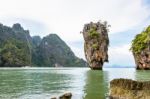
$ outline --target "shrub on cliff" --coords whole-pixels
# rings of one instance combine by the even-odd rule
[[[132,42],[132,45],[130,49],[131,50],[135,53],[139,53],[143,50],[149,47],[150,45],[150,27],[149,25],[146,29],[139,34],[137,34],[135,38]]]
[[[98,37],[99,35],[99,34],[96,29],[96,27],[92,27],[91,29],[90,27],[89,34],[91,38]]]

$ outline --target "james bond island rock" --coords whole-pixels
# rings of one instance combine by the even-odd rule
[[[101,70],[104,63],[104,62],[108,62],[108,50],[109,40],[108,35],[107,22],[99,22],[95,23],[91,22],[92,23],[85,24],[84,27],[83,31],[82,31],[85,43],[84,41],[84,48],[85,56],[87,60],[87,62],[88,62],[91,69],[96,69]]]
[[[132,41],[132,44],[131,49],[134,56],[135,62],[138,70],[139,69],[150,69],[150,26],[148,26],[145,30],[140,33],[141,34],[136,35],[135,39]]]
[[[111,81],[110,84],[110,99],[150,99],[150,81],[146,81],[144,82],[140,81],[136,81],[128,79],[115,79]]]

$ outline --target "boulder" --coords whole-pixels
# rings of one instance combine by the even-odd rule
[[[59,96],[59,98],[58,99],[70,99],[72,98],[72,93],[68,92],[69,93],[64,93],[63,95]],[[56,99],[58,98],[57,97],[53,97],[50,99]]]

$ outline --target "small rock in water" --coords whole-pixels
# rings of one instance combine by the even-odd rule
[[[68,92],[70,93],[66,93],[59,97],[59,99],[71,99],[72,95],[72,93]]]
[[[60,99],[71,99],[72,95],[72,93],[68,92],[69,93],[65,93],[58,98]],[[56,97],[52,97],[51,99],[58,99]]]

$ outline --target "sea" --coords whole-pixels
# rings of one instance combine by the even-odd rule
[[[27,67],[25,68],[0,68],[0,99],[49,99],[53,97],[58,97],[63,94],[66,93],[71,92],[72,94],[72,99],[107,99],[107,98],[109,94],[109,84],[111,80],[119,78],[123,78],[141,81],[146,81],[150,80],[150,71],[148,70],[137,70],[134,68],[103,68],[103,70],[92,70],[89,68],[69,68],[65,67],[57,68],[43,68]]]

